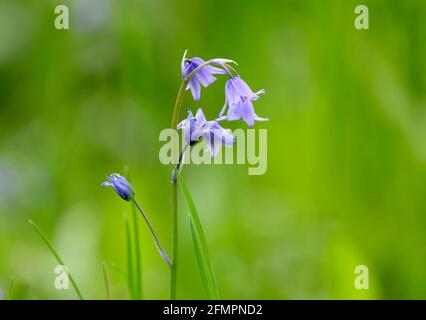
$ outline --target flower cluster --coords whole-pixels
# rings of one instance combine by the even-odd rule
[[[202,59],[198,57],[190,58],[186,58],[186,50],[182,60],[182,80],[188,80],[186,90],[190,90],[195,101],[199,101],[202,87],[207,87],[217,79],[214,75],[223,74],[227,75],[231,78],[226,82],[225,89],[225,103],[217,118],[207,122],[202,109],[198,109],[195,117],[189,109],[187,118],[178,124],[177,128],[183,131],[184,139],[187,145],[193,145],[203,139],[206,141],[207,147],[213,158],[222,146],[232,146],[236,140],[229,129],[224,129],[218,122],[225,120],[229,121],[242,120],[250,126],[254,125],[255,121],[265,121],[269,119],[259,117],[255,112],[252,101],[259,99],[259,95],[265,93],[263,89],[254,93],[247,84],[228,63],[236,63],[228,59],[213,59],[206,62]]]

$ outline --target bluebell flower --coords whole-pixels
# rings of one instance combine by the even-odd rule
[[[123,199],[127,201],[129,201],[133,199],[135,195],[135,192],[133,188],[129,182],[123,177],[119,174],[118,173],[114,173],[109,176],[106,177],[108,181],[101,184],[103,186],[112,186],[116,193]]]
[[[190,145],[193,145],[198,142],[203,138],[207,144],[207,148],[210,152],[213,158],[218,152],[221,146],[231,147],[235,142],[235,138],[229,129],[225,129],[215,120],[211,121],[207,121],[201,107],[194,117],[190,109],[188,112],[188,117],[180,123],[178,125],[178,129],[182,129],[185,142]]]
[[[193,145],[197,143],[200,139],[200,137],[196,137],[196,136],[192,134],[194,133],[196,129],[198,130],[203,127],[207,121],[202,110],[200,109],[199,108],[194,118],[192,111],[188,109],[188,115],[186,119],[182,121],[178,124],[177,128],[182,130],[184,137],[185,142],[190,145]]]
[[[208,121],[200,133],[203,137],[207,144],[207,148],[210,152],[212,157],[214,157],[222,146],[229,147],[233,146],[236,140],[236,136],[233,136],[230,129],[225,129],[219,125],[218,121]]]
[[[213,83],[216,79],[215,74],[226,74],[227,71],[210,65],[206,65],[194,74],[187,85],[186,90],[191,90],[192,96],[197,102],[200,98],[201,86],[206,87]],[[182,74],[182,78],[183,80],[187,79],[190,74],[198,67],[207,62],[198,57],[190,58],[186,58],[187,51],[185,51],[181,64]],[[234,61],[226,59],[219,59],[221,58],[209,60],[211,64],[222,65],[226,63],[233,63]]]
[[[255,121],[266,121],[269,119],[258,117],[254,110],[252,101],[259,99],[259,95],[265,93],[263,89],[257,92],[253,92],[247,84],[238,76],[236,76],[228,80],[225,87],[225,96],[226,100],[223,112],[228,104],[229,107],[226,119],[230,121],[242,119],[244,121],[251,127]]]

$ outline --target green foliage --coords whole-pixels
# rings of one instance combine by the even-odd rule
[[[49,240],[37,225],[31,220],[27,221],[32,225],[34,229],[46,245],[54,257],[60,265],[66,266],[65,264]],[[75,281],[70,272],[71,271],[67,271],[68,276],[75,291],[80,300],[83,300],[83,297]],[[11,284],[9,288],[9,293],[10,291],[13,284]]]
[[[193,244],[199,268],[205,289],[209,299],[219,299],[218,291],[213,269],[208,251],[207,244],[199,216],[191,196],[182,178],[180,173],[176,171],[178,177],[177,182],[183,195],[189,210],[190,214],[189,214]]]

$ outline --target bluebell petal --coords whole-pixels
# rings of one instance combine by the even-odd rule
[[[237,76],[227,81],[225,88],[226,103],[228,104],[228,111],[226,119],[230,121],[242,119],[244,121],[250,126],[254,125],[255,121],[265,121],[268,119],[258,117],[255,112],[253,106],[252,101],[259,99],[259,95],[265,92],[263,89],[258,91],[255,94],[246,83],[238,76]],[[224,107],[222,110],[221,115],[226,108]]]
[[[225,118],[229,121],[232,121],[241,119],[241,113],[239,109],[239,104],[235,104],[230,106],[228,111],[227,118]]]
[[[215,81],[217,80],[216,77],[212,76],[207,70],[205,70],[206,67],[199,71],[194,75],[195,79],[195,81],[198,81],[203,87],[207,87]]]
[[[209,65],[202,68],[195,73],[192,77],[188,84],[186,89],[190,89],[194,100],[198,101],[200,98],[201,86],[207,87],[213,83],[216,79],[215,74],[224,74],[227,72],[225,70]],[[192,72],[200,66],[206,63],[204,60],[198,57],[186,58],[187,51],[185,51],[181,64],[182,75],[182,79],[186,79],[190,76]],[[225,60],[227,59],[217,59],[218,63]]]
[[[238,63],[233,60],[221,58],[216,58],[211,60],[212,62],[220,65],[227,63],[232,63],[238,65]]]
[[[197,101],[200,99],[201,87],[199,82],[193,79],[191,79],[187,87],[187,89],[190,89],[191,91],[191,93],[195,101]]]
[[[249,126],[253,126],[255,121],[256,114],[255,114],[253,105],[250,100],[246,100],[246,101],[240,103],[240,108],[241,116],[242,120],[246,122]]]
[[[206,143],[207,149],[209,151],[212,158],[217,155],[218,152],[221,146],[220,141],[210,130],[209,130],[205,132],[203,136]]]
[[[241,98],[241,96],[238,89],[236,88],[234,83],[235,81],[235,79],[231,79],[226,82],[225,90],[226,100],[229,106],[230,106],[239,102]]]
[[[188,50],[185,50],[185,51],[182,58],[181,63],[182,79],[185,79],[187,65],[186,67],[186,55]]]
[[[206,121],[207,123],[207,121],[203,112],[201,108],[200,107],[197,111],[195,118],[197,122],[197,123],[198,126],[202,126]]]

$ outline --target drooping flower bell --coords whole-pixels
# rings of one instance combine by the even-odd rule
[[[207,121],[201,107],[194,117],[190,110],[188,110],[188,118],[179,123],[178,128],[183,130],[184,139],[187,144],[192,145],[198,142],[203,138],[206,141],[207,147],[213,157],[217,154],[221,146],[225,146],[227,147],[232,146],[235,142],[235,138],[229,129],[224,129],[216,120]]]
[[[116,173],[110,174],[112,175],[106,177],[108,181],[102,183],[101,185],[104,186],[111,186],[119,196],[123,199],[127,201],[129,201],[133,199],[135,195],[135,192],[133,188],[129,182],[123,177],[120,174]]]
[[[229,108],[226,118],[229,121],[242,119],[244,121],[250,126],[254,125],[254,121],[266,121],[269,119],[265,118],[258,117],[254,110],[252,101],[260,99],[259,95],[266,93],[263,89],[256,92],[253,92],[250,88],[239,76],[235,76],[227,81],[225,88],[225,97],[226,99],[224,109],[225,109],[227,104]]]
[[[210,65],[206,65],[194,74],[187,85],[186,90],[191,90],[192,96],[197,102],[200,98],[201,86],[206,87],[213,83],[216,79],[215,74],[224,74],[228,73],[224,70]],[[185,80],[189,77],[192,72],[200,66],[207,62],[198,57],[190,58],[186,58],[187,51],[185,51],[181,64],[182,74],[182,79]],[[211,64],[222,65],[226,63],[235,63],[231,60],[218,58],[210,60]]]

